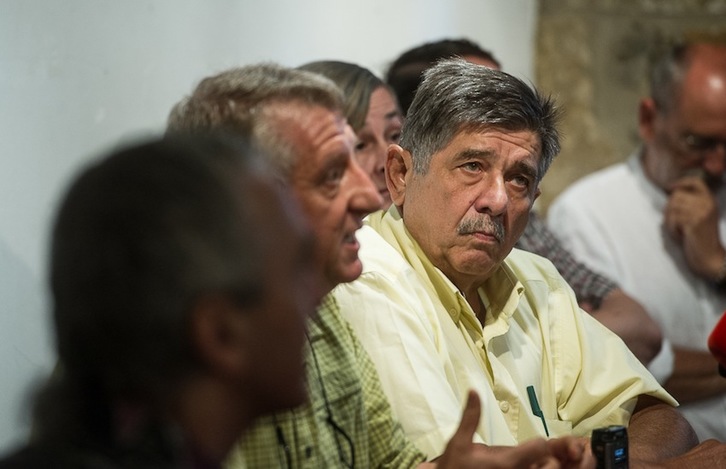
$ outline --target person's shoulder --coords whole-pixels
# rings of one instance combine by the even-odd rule
[[[580,199],[598,196],[611,191],[617,191],[619,186],[627,181],[631,178],[626,162],[615,164],[586,175],[577,180],[564,190],[557,198],[557,200]]]
[[[527,273],[526,277],[553,276],[559,276],[557,269],[549,259],[534,253],[522,249],[514,248],[506,258],[505,262],[508,267],[520,276]]]
[[[531,252],[515,248],[510,253],[505,260],[505,264],[519,282],[526,286],[530,286],[534,283],[540,283],[545,286],[549,291],[558,291],[569,288],[566,282],[556,267],[549,259]]]
[[[408,263],[400,252],[393,246],[374,228],[368,225],[364,225],[355,233],[360,245],[359,256],[363,266],[363,275],[370,273],[377,273],[383,275],[396,275],[401,269],[405,269],[409,267]]]
[[[308,319],[308,338],[315,339],[319,336],[323,337],[328,336],[338,336],[341,331],[346,330],[346,322],[341,314],[340,305],[334,293],[334,290],[323,297],[315,313]]]
[[[389,249],[391,250],[395,250],[383,237],[375,228],[365,223],[363,226],[356,231],[356,237],[361,245],[361,254],[370,254],[372,255],[382,250],[385,251]]]

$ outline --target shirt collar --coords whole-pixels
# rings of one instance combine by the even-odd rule
[[[482,327],[464,296],[447,276],[431,262],[405,227],[402,217],[394,205],[386,212],[373,213],[365,221],[372,227],[398,251],[402,254],[415,271],[419,273],[427,285],[437,297],[456,324],[462,323],[470,331],[482,334]],[[506,332],[508,320],[515,312],[524,288],[505,260],[478,290],[479,295],[487,311],[485,326],[493,325],[489,334],[497,335]]]
[[[626,163],[633,174],[637,183],[657,212],[663,212],[667,202],[667,194],[659,187],[652,182],[645,174],[643,166],[643,159],[644,147],[642,146],[630,156]]]

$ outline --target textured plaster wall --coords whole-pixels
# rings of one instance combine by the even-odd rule
[[[572,182],[589,173],[626,158],[638,144],[637,125],[637,109],[639,98],[647,94],[647,74],[653,60],[670,42],[683,37],[713,36],[726,39],[726,0],[541,0],[536,44],[535,69],[538,88],[553,95],[563,108],[562,130],[564,135],[562,151],[543,181],[539,209],[544,212],[553,198]]]

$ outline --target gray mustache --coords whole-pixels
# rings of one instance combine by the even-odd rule
[[[505,235],[505,229],[500,219],[487,216],[483,216],[479,218],[470,218],[461,221],[457,228],[457,233],[460,235],[464,235],[479,232],[494,236],[501,243]]]

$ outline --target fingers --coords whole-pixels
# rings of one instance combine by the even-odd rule
[[[544,439],[536,439],[515,447],[502,447],[494,451],[488,448],[484,449],[475,445],[472,441],[480,420],[481,404],[478,394],[474,391],[469,391],[466,403],[458,429],[449,442],[443,455],[438,461],[438,468],[451,467],[461,468],[468,467],[485,467],[493,469],[502,469],[528,467],[555,468],[559,466],[546,465],[547,459],[553,459]]]
[[[479,423],[481,412],[481,402],[478,394],[474,391],[469,391],[465,407],[463,411],[461,420],[458,428],[451,440],[451,443],[458,442],[471,444],[471,443]]]
[[[528,467],[532,468],[541,469],[562,469],[563,467],[558,460],[552,457],[549,457],[534,464],[530,463]],[[520,466],[515,466],[518,467]]]
[[[485,467],[495,469],[522,468],[555,469],[563,468],[594,469],[595,461],[591,454],[587,452],[588,439],[584,438],[567,437],[554,439],[548,441],[541,438],[531,440],[514,447],[499,448],[495,451],[479,448],[472,441],[480,420],[481,408],[481,400],[476,392],[470,390],[458,428],[448,444],[443,454],[437,461],[437,467],[442,468],[454,467],[458,468],[479,467]]]
[[[686,177],[677,181],[670,187],[669,196],[664,212],[664,224],[669,234],[679,243],[683,242],[684,231],[691,228],[712,216],[711,211],[715,210],[715,201],[712,194],[704,182],[696,177]]]
[[[709,210],[715,203],[714,197],[704,182],[699,179],[690,177],[682,179],[674,183],[668,199],[665,211],[666,217],[676,218],[682,222],[695,217],[699,218],[706,215]]]
[[[671,194],[678,191],[693,193],[709,193],[710,191],[703,177],[693,175],[680,178],[671,184],[667,192]]]
[[[478,394],[474,391],[469,391],[466,403],[459,426],[454,434],[447,444],[443,454],[437,460],[437,468],[445,468],[462,466],[461,462],[471,457],[472,449],[474,447],[473,436],[478,426],[481,410],[481,403]]]
[[[560,460],[579,459],[584,451],[582,443],[573,437],[561,437],[553,439],[547,441],[548,446],[554,455]]]
[[[589,439],[567,436],[546,441],[550,450],[557,460],[561,463],[563,467],[569,467],[582,469],[595,467],[595,460],[589,448]]]
[[[481,403],[478,394],[473,391],[469,391],[459,426],[454,434],[447,444],[443,454],[437,460],[436,467],[440,469],[449,468],[470,467],[469,459],[473,458],[475,453],[474,448],[473,437],[479,422],[481,410]]]
[[[552,457],[546,441],[540,438],[526,442],[514,447],[508,448],[506,452],[499,453],[496,455],[504,460],[501,463],[501,467],[513,468],[528,467],[534,467],[540,469],[558,469],[560,465],[556,458]]]

